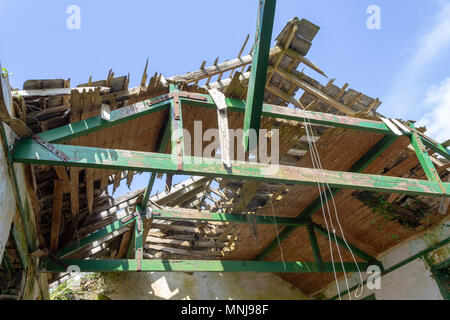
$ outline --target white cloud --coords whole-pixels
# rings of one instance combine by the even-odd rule
[[[448,123],[450,119],[450,77],[448,77],[438,86],[432,86],[427,92],[426,97],[423,102],[423,104],[426,109],[425,114],[417,123],[418,126],[427,126],[427,135],[428,135],[439,142],[443,142],[450,138],[450,127]]]
[[[396,77],[390,93],[384,101],[383,105],[390,116],[404,117],[408,114],[413,114],[416,112],[421,112],[420,107],[418,103],[423,97],[422,91],[423,85],[421,81],[426,73],[430,70],[432,62],[443,53],[445,53],[447,48],[450,47],[450,2],[444,1],[440,1],[441,9],[435,16],[430,28],[421,33],[423,36],[419,38],[410,57],[407,57],[404,66]]]

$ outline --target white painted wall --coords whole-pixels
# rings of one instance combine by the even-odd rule
[[[443,298],[436,281],[432,278],[432,274],[429,267],[423,259],[417,259],[386,275],[381,278],[381,289],[370,290],[365,286],[363,292],[355,290],[351,294],[352,299],[361,299],[374,293],[377,300],[442,300]],[[447,219],[436,227],[428,231],[421,236],[400,245],[377,257],[383,264],[386,269],[414,255],[430,246],[443,240],[450,236],[450,220]],[[450,243],[440,249],[433,251],[429,256],[436,264],[450,258]],[[333,284],[324,291],[327,297],[334,297],[337,293],[336,286]],[[358,274],[354,274],[348,279],[350,288],[358,283],[360,279]],[[342,293],[347,287],[343,279],[339,284]],[[342,299],[349,299],[348,294],[342,297]],[[363,273],[364,280],[369,276],[365,273]],[[360,296],[355,296],[355,292],[361,294]]]
[[[168,299],[187,300],[222,300],[255,299],[278,300],[276,299],[295,300],[309,299],[309,297],[303,294],[297,289],[277,276],[269,273],[228,273],[198,272],[190,274],[181,272],[132,272],[128,273],[108,273],[102,279],[102,284],[95,283],[92,289],[83,289],[84,294],[80,298],[96,300],[100,292],[113,300],[119,299],[124,300],[164,300]],[[72,285],[77,288],[77,283]]]

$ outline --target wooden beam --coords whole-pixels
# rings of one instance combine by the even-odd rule
[[[175,208],[171,208],[165,207],[161,209],[153,207],[152,212],[154,219],[161,220],[181,220],[179,221],[190,220],[212,221],[223,222],[241,223],[245,224],[248,223],[247,214],[233,214],[212,212],[204,210],[200,211],[195,209]],[[304,221],[296,218],[276,217],[276,223],[281,226],[304,226],[306,225]],[[262,216],[256,215],[255,220],[257,224],[275,224],[273,216]],[[143,216],[146,212],[140,211]]]
[[[51,236],[50,247],[50,251],[56,251],[58,248],[58,243],[61,221],[61,217],[62,203],[64,186],[64,182],[60,180],[55,180],[54,183],[53,201],[52,214]]]
[[[100,88],[100,92],[105,93],[109,93],[110,89],[109,87],[79,87],[75,88],[57,88],[47,89],[25,90],[18,90],[12,91],[12,97],[40,97],[51,96],[70,95],[73,90],[79,91],[80,93],[85,92],[92,90],[93,91]]]
[[[216,89],[211,89],[209,93],[217,107],[217,115],[219,132],[219,136],[221,152],[221,158],[223,163],[226,168],[231,168],[231,156],[230,141],[228,123],[227,111],[227,107],[224,94],[220,92]]]
[[[175,76],[171,77],[167,79],[168,82],[177,83],[189,83],[201,80],[218,74],[222,74],[226,72],[252,63],[252,55],[248,55],[241,57],[224,62],[210,67],[197,70],[196,71],[187,73],[183,75]],[[281,48],[277,46],[271,49],[269,53],[270,57],[277,56],[283,52]]]
[[[280,69],[276,69],[275,72],[279,73],[280,75],[296,85],[302,89],[310,93],[320,99],[324,102],[331,105],[337,109],[343,112],[348,115],[352,115],[358,113],[358,112],[350,108],[344,104],[334,99],[305,81],[301,79],[298,75],[284,71]]]

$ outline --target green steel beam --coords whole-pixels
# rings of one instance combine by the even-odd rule
[[[243,142],[244,150],[248,151],[249,141],[249,130],[255,130],[257,137],[260,128],[263,104],[266,82],[267,70],[269,59],[269,55],[274,19],[276,4],[276,0],[259,0],[259,5],[257,25],[255,36],[254,51],[253,50],[251,72],[247,93],[246,106],[244,119],[243,136]]]
[[[166,208],[160,209],[156,208],[152,208],[152,218],[160,220],[182,220],[180,221],[189,220],[216,221],[234,223],[248,223],[247,214],[235,214],[219,213],[207,211],[199,211],[195,209],[173,208]],[[282,226],[305,226],[306,224],[303,220],[292,218],[276,217],[276,224]],[[273,216],[261,216],[255,215],[256,224],[274,224],[275,222]],[[145,215],[145,211],[139,209],[141,215]]]
[[[113,223],[76,242],[71,244],[55,253],[55,257],[63,258],[77,251],[95,241],[100,239],[109,234],[131,223],[136,222],[134,228],[134,232],[127,257],[129,258],[134,248],[141,248],[143,244],[142,234],[143,230],[139,231],[139,227],[137,219],[132,214]],[[243,214],[231,214],[215,213],[207,211],[199,211],[194,209],[174,208],[166,208],[162,209],[152,208],[152,218],[160,220],[190,220],[217,221],[235,223],[248,223],[247,215]],[[291,218],[276,217],[276,224],[282,226],[306,226],[305,222],[299,219]],[[274,220],[272,216],[255,216],[256,223],[261,224],[274,224]],[[142,219],[146,219],[146,211],[137,205],[137,211]]]
[[[323,269],[323,262],[320,250],[312,221],[308,221],[307,226],[308,235],[310,240],[311,245],[315,259],[316,263],[320,265]]]
[[[166,109],[170,106],[172,99],[169,95],[164,95],[158,97],[133,104],[129,106],[111,111],[110,116],[110,121],[104,120],[100,116],[96,116],[83,120],[46,131],[38,134],[43,139],[52,143],[59,143],[66,142],[78,137],[83,136],[102,129],[111,127],[140,117]]]
[[[385,136],[378,142],[362,157],[348,170],[351,172],[362,172],[380,155],[397,139],[397,136]],[[319,196],[296,217],[298,218],[306,220],[310,218],[315,212],[321,208],[323,201],[327,201],[337,194],[341,190],[337,188],[330,188],[331,192],[322,193],[322,198]],[[256,258],[256,260],[264,260],[273,250],[279,246],[278,241],[282,242],[292,234],[296,229],[296,227],[286,227],[279,233],[278,238],[273,240]]]
[[[411,136],[411,143],[414,149],[418,159],[427,177],[431,181],[441,181],[439,175],[436,170],[427,151],[424,146],[419,136],[416,132],[413,132]]]
[[[318,264],[311,262],[284,262],[248,261],[231,261],[209,260],[164,260],[144,259],[141,263],[141,267],[140,271],[153,272],[253,272],[276,273],[317,273],[321,272]],[[124,272],[139,271],[138,261],[134,260],[62,260],[65,264],[78,266],[81,272]],[[66,272],[65,267],[52,260],[46,260],[41,271],[46,272]],[[344,262],[345,271],[353,272],[357,271],[356,263]],[[332,263],[324,263],[324,272],[333,272],[333,267]],[[334,263],[335,267],[338,272],[342,272],[342,265],[339,263]],[[369,265],[366,263],[358,263],[359,268],[364,270]]]
[[[332,114],[295,109],[292,109],[276,105],[264,104],[262,111],[262,115],[270,118],[283,119],[301,122],[309,121],[313,124],[324,125],[335,127],[378,133],[391,136],[396,136],[384,122],[364,119],[346,116],[340,116]],[[450,160],[450,150],[422,134],[420,136],[424,144],[440,155]],[[198,95],[207,99],[202,101],[182,97],[181,100],[189,105],[208,108],[215,108],[215,104],[209,95]],[[230,98],[226,98],[227,110],[231,112],[236,112],[245,113],[245,102],[241,100]],[[409,136],[411,133],[404,132],[404,136]]]
[[[158,97],[123,108],[118,109],[111,112],[111,121],[106,121],[97,116],[74,123],[46,131],[37,135],[51,143],[59,143],[66,142],[72,139],[140,117],[155,112],[168,108],[174,97],[167,95],[163,95]],[[317,112],[307,111],[266,104],[262,109],[262,115],[268,117],[279,119],[285,119],[300,122],[308,121],[314,124],[374,132],[392,136],[395,135],[383,122]],[[197,99],[190,98],[180,95],[180,104],[183,102],[192,106],[210,108],[216,108],[213,99],[208,95],[196,94],[196,96],[202,97],[204,101]],[[450,160],[450,150],[420,133],[420,136],[425,146],[431,149],[442,156]],[[231,112],[235,112],[246,113],[245,101],[231,98],[226,98],[227,110]],[[406,137],[412,133],[405,133]],[[179,92],[182,94],[187,92]]]
[[[108,225],[83,238],[76,242],[70,244],[64,248],[54,253],[54,257],[55,256],[59,258],[63,258],[87,246],[91,243],[102,238],[111,233],[135,221],[135,217],[133,215],[129,215]]]
[[[403,194],[438,196],[450,197],[450,183],[440,183],[428,181],[395,177],[323,170],[320,174],[314,169],[256,163],[251,163],[232,161],[232,170],[227,170],[219,159],[207,158],[202,158],[185,156],[181,158],[182,162],[182,171],[179,167],[179,163],[173,160],[172,155],[152,153],[66,145],[54,145],[55,148],[63,152],[70,158],[66,161],[61,159],[50,151],[31,139],[27,138],[18,142],[13,155],[15,162],[60,166],[71,166],[85,168],[94,168],[114,170],[130,170],[140,172],[160,172],[176,174],[216,177],[237,180],[250,180],[289,184],[316,185],[318,176],[322,183],[327,183],[331,187],[356,189],[380,192],[389,192]],[[445,189],[445,193],[441,190],[441,186]]]
[[[262,110],[262,115],[270,118],[290,120],[300,122],[310,122],[313,124],[323,125],[379,133],[387,135],[395,135],[383,122],[352,117],[297,109],[293,109],[271,104],[264,104]],[[193,106],[207,108],[216,108],[213,100],[209,95],[201,94],[197,95],[206,99],[203,101],[191,99],[184,97],[180,97],[183,103]],[[227,111],[234,112],[245,113],[246,108],[245,101],[227,97],[226,99]]]

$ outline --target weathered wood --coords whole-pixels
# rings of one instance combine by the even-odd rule
[[[90,169],[86,169],[86,189],[87,199],[87,203],[89,214],[92,214],[93,209],[94,193],[94,170]]]
[[[280,69],[275,69],[275,72],[279,73],[282,76],[302,89],[306,91],[319,98],[326,103],[329,104],[348,115],[356,114],[357,112],[344,104],[336,100],[323,92],[319,90],[300,78],[297,74],[287,72]],[[270,67],[269,65],[269,70],[273,70]]]
[[[12,94],[13,97],[44,97],[64,95],[70,95],[73,90],[79,91],[81,93],[84,91],[96,90],[95,89],[99,88],[101,92],[106,93],[110,91],[110,87],[79,87],[75,88],[61,88],[47,89],[25,90],[21,90],[13,91]]]
[[[249,151],[250,145],[250,131],[255,132],[258,139],[261,120],[262,112],[269,58],[270,45],[271,41],[276,4],[276,0],[264,0],[259,2],[259,6],[254,48],[251,71],[247,92],[246,105],[244,117],[243,132],[243,146],[245,151]]]
[[[64,186],[64,182],[60,180],[55,180],[54,183],[53,201],[52,214],[51,238],[50,247],[50,251],[56,251],[58,248],[58,242],[61,223],[61,216],[63,193]]]
[[[224,94],[215,89],[213,89],[208,91],[217,107],[217,116],[218,120],[219,136],[221,152],[221,158],[223,163],[227,168],[231,168],[230,141],[228,125],[227,108]]]
[[[17,134],[21,137],[26,137],[31,136],[32,132],[23,121],[19,119],[12,116],[13,108],[12,104],[11,89],[9,83],[8,77],[6,74],[4,77],[2,69],[0,64],[0,69],[1,73],[0,78],[0,121],[5,123]]]
[[[179,82],[184,82],[189,83],[201,80],[218,74],[222,74],[226,72],[240,67],[252,63],[252,55],[248,55],[234,59],[206,68],[201,69],[181,75],[171,77],[166,80],[174,83]],[[278,47],[275,47],[270,50],[269,54],[271,58],[282,53],[282,48]]]
[[[64,167],[56,166],[54,168],[59,180],[63,181],[64,187],[64,193],[69,193],[71,189],[70,188],[70,182],[69,177],[65,168]]]

